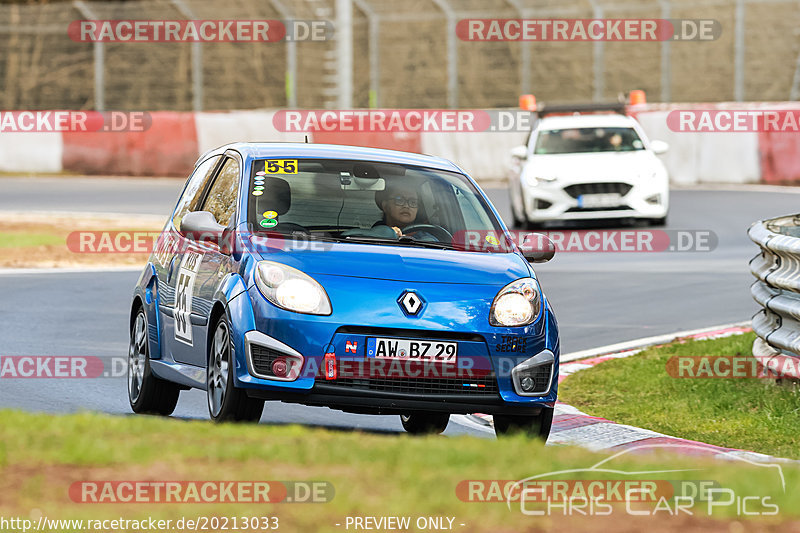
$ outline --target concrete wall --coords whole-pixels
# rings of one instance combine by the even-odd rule
[[[234,141],[284,141],[303,142],[305,134],[280,132],[273,123],[276,110],[259,110],[210,113],[152,112],[152,125],[146,132],[98,133],[77,132],[59,133],[0,132],[0,172],[61,172],[155,176],[187,176],[196,157],[208,150]],[[800,136],[791,133],[729,132],[698,133],[673,131],[667,125],[667,115],[671,109],[725,108],[726,104],[657,105],[638,110],[635,114],[649,137],[670,143],[670,150],[662,157],[675,184],[718,183],[776,183],[800,181]],[[310,132],[309,141],[371,146],[421,152],[450,159],[479,180],[503,180],[511,149],[525,141],[527,134],[523,132],[449,133],[431,132],[360,133]],[[729,104],[741,109],[765,109],[766,103]],[[772,109],[792,109],[796,104],[768,104]]]

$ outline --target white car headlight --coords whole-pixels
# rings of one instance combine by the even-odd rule
[[[525,173],[525,184],[529,186],[536,186],[540,183],[551,183],[557,181],[558,178],[556,176],[545,174],[539,173],[535,171],[529,171]]]
[[[270,261],[260,261],[257,266],[255,274],[256,285],[263,295],[271,302],[280,308],[299,313],[321,315],[330,315],[332,311],[329,298],[321,285],[315,280],[306,274],[296,269],[283,264]]]
[[[507,285],[499,291],[492,303],[489,320],[491,325],[511,327],[528,325],[539,315],[540,299],[538,286],[534,278],[522,278]]]

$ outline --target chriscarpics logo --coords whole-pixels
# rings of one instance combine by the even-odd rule
[[[746,453],[736,451],[720,452],[719,457],[726,460],[721,467],[709,462],[706,467],[677,468],[637,467],[627,455],[633,453],[640,462],[643,456],[664,457],[664,452],[677,451],[690,455],[708,455],[708,446],[687,442],[678,444],[637,444],[587,467],[545,472],[517,480],[485,479],[463,480],[456,485],[456,496],[463,501],[473,503],[505,503],[509,509],[531,517],[552,516],[607,516],[615,514],[656,517],[662,519],[699,515],[775,516],[780,510],[775,497],[787,490],[782,467],[776,463],[765,462],[763,456],[758,457],[759,461],[752,460]],[[745,478],[740,474],[746,467],[752,471]],[[735,471],[735,476],[727,475]]]

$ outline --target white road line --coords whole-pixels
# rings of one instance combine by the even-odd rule
[[[61,211],[57,210],[39,211],[26,210],[26,211],[0,209],[0,213],[5,217],[15,217],[27,219],[37,219],[44,220],[61,217],[66,218],[89,219],[111,219],[115,221],[129,221],[133,223],[150,223],[163,225],[167,219],[169,215],[162,215],[139,213],[107,212],[79,211]]]
[[[30,268],[0,268],[0,276],[29,275],[60,274],[85,273],[122,272],[137,272],[143,269],[144,265],[137,266],[99,267],[52,267]]]
[[[450,420],[455,423],[473,430],[477,430],[481,432],[494,435],[494,430],[492,427],[483,425],[478,423],[471,420],[468,415],[451,415]]]
[[[683,331],[655,336],[637,339],[600,347],[565,354],[560,357],[560,362],[567,362],[618,352],[638,349],[658,344],[662,344],[674,341],[674,339],[736,327],[749,327],[751,323],[747,321]]]
[[[704,183],[700,184],[670,184],[670,190],[675,191],[730,192],[760,192],[788,194],[800,194],[800,188],[795,186],[788,186],[761,184],[730,184],[722,183],[718,184],[710,183]]]

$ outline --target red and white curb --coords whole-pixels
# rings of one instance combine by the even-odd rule
[[[546,445],[576,445],[595,451],[609,450],[614,452],[636,447],[668,447],[683,455],[699,455],[731,460],[740,458],[755,462],[791,461],[755,452],[722,447],[695,441],[683,439],[589,415],[569,405],[559,402],[556,405],[552,429]],[[570,361],[561,363],[559,371],[559,384],[570,375],[609,360],[629,357],[640,352],[646,347],[682,339],[715,339],[748,333],[751,329],[742,323],[685,332],[624,343],[627,349],[619,350],[620,344],[579,353],[594,355],[587,358],[576,358],[571,354],[564,357]],[[485,431],[492,431],[492,416],[477,414],[468,416],[472,427],[480,427]]]

